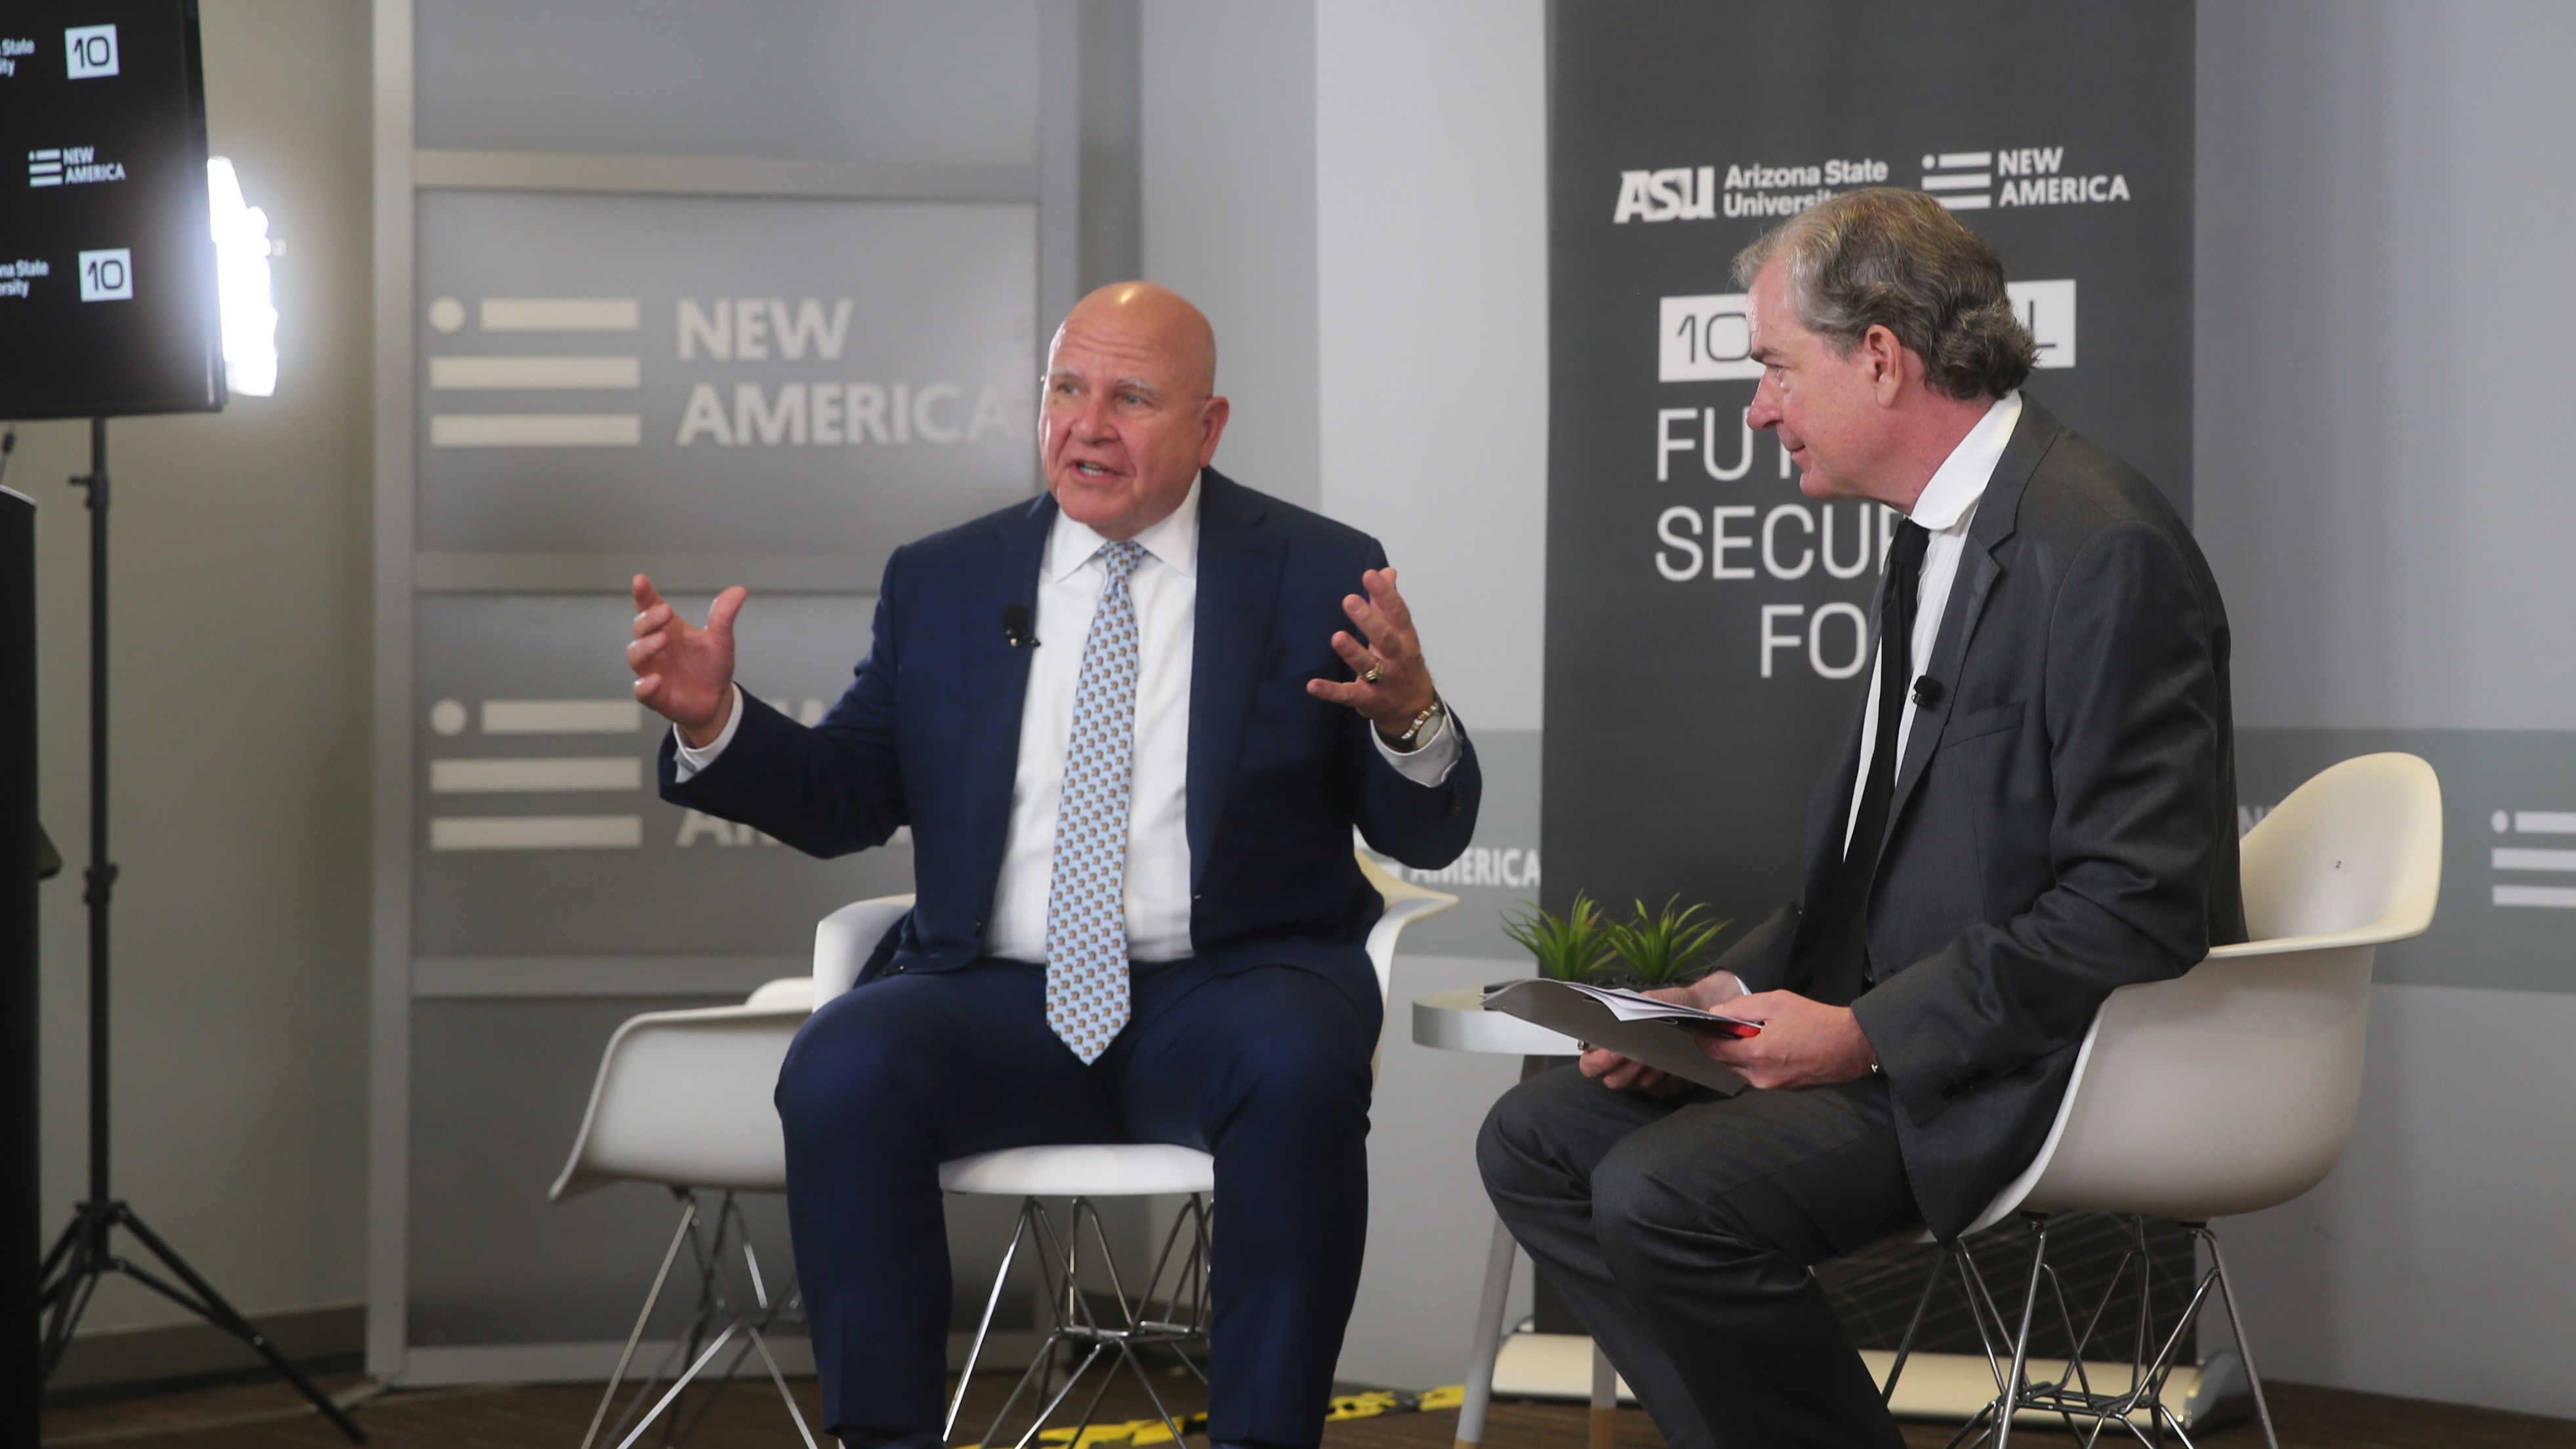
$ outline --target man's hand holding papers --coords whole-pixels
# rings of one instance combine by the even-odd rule
[[[1588,1044],[1578,1068],[1613,1089],[1670,1097],[1696,1084],[1731,1093],[1746,1084],[1773,1090],[1823,1085],[1865,1077],[1875,1068],[1875,1053],[1848,1010],[1784,991],[1749,994],[1731,973],[1720,971],[1690,985],[1643,992],[1559,982],[1522,982],[1488,995],[1486,1005],[1565,1032]]]
[[[1488,994],[1486,1007],[1522,1017],[1587,1042],[1580,1069],[1616,1089],[1634,1089],[1654,1095],[1672,1095],[1698,1083],[1731,1094],[1743,1085],[1737,1073],[1703,1057],[1707,1043],[1753,1037],[1763,1029],[1757,1021],[1708,1009],[1745,993],[1730,973],[1720,973],[1698,984],[1643,992],[1554,981],[1522,981]]]

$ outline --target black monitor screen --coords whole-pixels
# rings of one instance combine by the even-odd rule
[[[0,8],[0,267],[0,419],[214,410],[224,405],[220,318],[207,190],[207,143],[196,0],[11,0]]]

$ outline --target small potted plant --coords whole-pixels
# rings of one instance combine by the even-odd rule
[[[1697,919],[1704,906],[1696,905],[1676,911],[1677,894],[1652,918],[1641,900],[1636,901],[1629,921],[1603,924],[1599,933],[1610,954],[1616,957],[1628,984],[1642,991],[1685,984],[1705,971],[1692,969],[1729,922],[1704,922]]]
[[[1562,917],[1534,906],[1504,920],[1505,933],[1534,957],[1543,978],[1568,982],[1590,982],[1610,965],[1611,951],[1607,926],[1598,905],[1580,890]]]

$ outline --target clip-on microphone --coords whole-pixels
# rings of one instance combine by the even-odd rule
[[[1943,696],[1944,688],[1940,681],[1927,674],[1919,677],[1914,683],[1912,692],[1915,704],[1921,708],[1936,708]]]
[[[1029,630],[1029,614],[1026,606],[1015,602],[1005,606],[1002,617],[1002,625],[1007,643],[1011,648],[1036,647],[1040,642]]]

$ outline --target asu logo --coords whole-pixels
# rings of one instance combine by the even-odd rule
[[[1786,216],[1852,187],[1881,184],[1889,180],[1891,166],[1883,160],[1859,157],[1800,164],[1729,164],[1721,180],[1717,166],[1622,171],[1613,223]]]
[[[1623,171],[1613,222],[1712,219],[1716,216],[1716,179],[1714,166]]]

